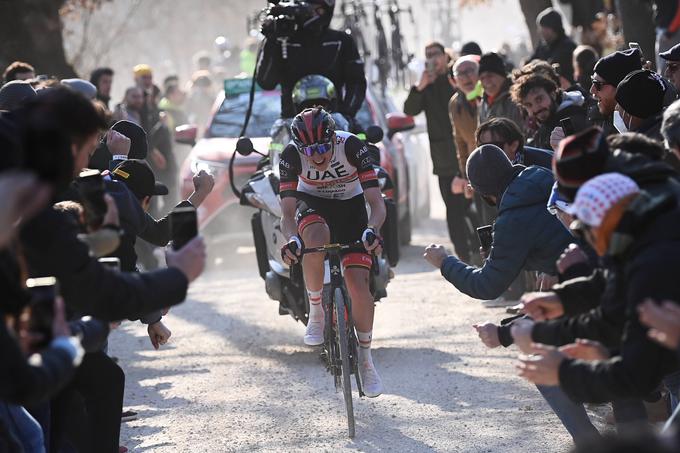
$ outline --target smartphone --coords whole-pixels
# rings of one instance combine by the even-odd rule
[[[99,227],[103,223],[103,219],[106,213],[107,209],[106,203],[104,199],[105,188],[103,179],[101,173],[97,170],[84,170],[79,175],[76,181],[78,189],[83,205],[85,211],[86,223],[95,228]]]
[[[493,241],[492,236],[493,225],[488,225],[477,228],[477,233],[480,243],[481,248],[487,253],[490,249]]]
[[[198,234],[196,209],[192,207],[186,207],[173,210],[170,214],[171,235],[172,239],[172,246],[174,250],[179,250]]]
[[[121,262],[119,258],[115,257],[102,257],[104,258],[99,258],[98,261],[100,263],[104,266],[112,270],[119,272],[121,271]]]
[[[565,136],[569,136],[574,134],[575,132],[574,128],[573,123],[570,117],[568,117],[561,120],[560,121],[560,127],[563,129]]]
[[[41,340],[33,345],[38,350],[48,346],[53,338],[54,303],[58,293],[58,287],[56,278],[52,277],[44,277],[42,278],[32,278],[26,280],[26,286],[31,295],[30,301],[28,307],[28,330],[33,333],[37,333],[41,335]]]
[[[434,73],[436,68],[436,63],[433,59],[430,59],[426,60],[426,70],[430,73]]]

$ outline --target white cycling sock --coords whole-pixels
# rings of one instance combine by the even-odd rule
[[[316,291],[312,291],[307,288],[307,293],[310,305],[309,320],[315,322],[319,322],[324,320],[324,314],[322,304],[322,290]]]
[[[372,331],[367,332],[363,332],[357,331],[359,346],[358,355],[359,353],[360,362],[367,362],[372,365],[373,364],[372,360],[371,351]]]

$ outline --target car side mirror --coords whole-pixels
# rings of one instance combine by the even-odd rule
[[[184,124],[176,127],[175,130],[175,136],[174,138],[176,143],[183,144],[191,146],[195,145],[198,132],[198,127],[195,125]]]
[[[236,152],[243,156],[248,156],[254,152],[254,146],[252,142],[249,138],[245,137],[241,137],[237,142],[236,147]]]
[[[367,128],[365,133],[368,143],[376,144],[382,141],[384,136],[384,133],[381,127],[376,125],[372,125]]]
[[[415,128],[415,121],[413,117],[400,112],[390,113],[386,115],[386,118],[390,137],[396,133],[406,131]]]

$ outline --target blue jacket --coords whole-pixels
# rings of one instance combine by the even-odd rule
[[[532,166],[526,168],[513,179],[502,196],[499,205],[498,216],[494,224],[492,248],[482,268],[469,266],[453,256],[446,258],[442,264],[441,274],[460,291],[472,297],[480,299],[493,299],[500,296],[510,285],[522,270],[532,270],[556,275],[555,262],[573,238],[556,217],[547,212],[546,205],[554,181],[551,172],[538,166]]]

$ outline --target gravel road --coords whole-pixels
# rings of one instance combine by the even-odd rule
[[[570,438],[535,389],[515,375],[513,358],[518,354],[514,348],[487,350],[479,341],[471,325],[476,322],[504,318],[503,309],[488,309],[458,292],[421,258],[422,250],[428,243],[445,241],[443,220],[431,219],[417,229],[388,289],[389,297],[377,305],[373,355],[387,392],[377,399],[355,399],[357,434],[355,440],[348,439],[342,394],[335,392],[331,377],[325,372],[316,350],[302,345],[303,325],[277,313],[277,305],[265,295],[263,281],[257,276],[254,254],[247,241],[224,256],[221,264],[204,275],[191,289],[187,302],[172,310],[166,321],[173,334],[170,344],[154,352],[140,323],[127,322],[111,336],[111,353],[119,358],[127,376],[125,407],[139,412],[139,419],[124,424],[120,443],[135,452],[334,451],[340,450],[417,452],[428,451],[465,452],[565,452],[571,447]]]

